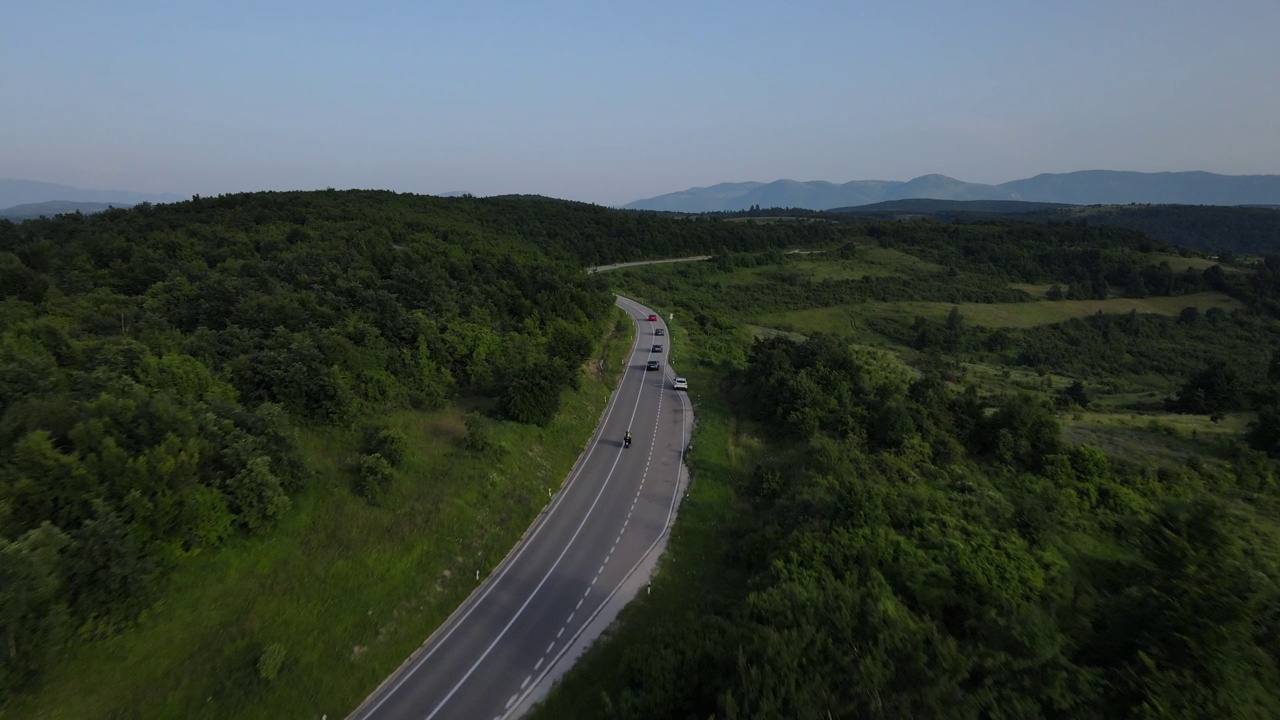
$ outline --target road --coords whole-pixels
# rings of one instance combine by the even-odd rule
[[[665,323],[647,321],[650,310],[620,296],[616,303],[634,317],[638,328],[623,376],[606,409],[596,432],[561,489],[522,540],[433,636],[349,716],[354,720],[428,720],[450,718],[515,718],[575,659],[590,626],[593,633],[637,587],[637,569],[649,568],[666,534],[684,488],[683,455],[693,427],[692,409],[685,393],[671,390],[672,371],[665,363],[668,353],[652,353],[654,341],[670,346],[653,332]],[[662,361],[662,371],[646,371],[650,359]],[[632,447],[623,449],[623,436],[629,428],[633,436]]]
[[[713,255],[701,255],[675,258],[669,258],[621,263],[597,266],[587,268],[588,273],[595,273],[631,267],[658,264],[703,261],[711,259]],[[809,250],[794,249],[786,251],[786,254],[819,254],[827,252],[826,250]]]
[[[702,261],[710,259],[712,255],[703,255],[699,256],[692,256],[621,263],[591,267],[587,268],[589,273],[595,273],[624,268],[656,264],[660,264],[684,262]]]

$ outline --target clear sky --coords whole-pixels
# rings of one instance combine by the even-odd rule
[[[51,181],[92,188],[205,194],[262,189],[373,187],[419,192],[537,193],[614,205],[695,185],[748,180],[904,180],[934,171],[973,182],[1000,182],[1047,172],[1099,169],[1280,173],[1280,0],[1070,0],[915,0],[639,2],[429,0],[356,2],[244,0],[0,0],[0,177]]]

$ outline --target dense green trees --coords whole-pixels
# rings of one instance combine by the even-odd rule
[[[1061,445],[1054,416],[1030,397],[997,398],[989,408],[971,391],[952,391],[932,367],[914,381],[893,380],[833,337],[815,336],[801,343],[779,338],[757,341],[734,384],[737,407],[744,417],[786,431],[738,493],[748,508],[736,521],[734,549],[718,561],[748,576],[743,587],[724,591],[728,603],[678,637],[661,633],[629,651],[620,673],[640,672],[654,681],[611,692],[608,703],[618,717],[772,717],[1123,718],[1136,716],[1271,717],[1280,709],[1280,554],[1274,542],[1275,522],[1236,473],[1154,472],[1111,460],[1094,449]]]
[[[286,511],[307,480],[292,434],[296,423],[360,423],[364,417],[401,407],[437,407],[458,392],[491,396],[517,420],[546,422],[592,351],[612,299],[597,279],[584,275],[572,241],[537,234],[537,228],[591,215],[628,237],[612,250],[620,259],[644,246],[632,231],[647,222],[585,206],[519,201],[454,201],[381,193],[323,193],[242,195],[0,226],[0,551],[2,558],[0,695],[36,678],[44,659],[64,637],[107,635],[130,621],[155,598],[165,571],[188,554],[216,547],[238,532],[266,532]],[[375,499],[385,491],[404,452],[403,440],[378,426],[365,433],[356,489]],[[782,233],[765,230],[757,242],[774,242]]]

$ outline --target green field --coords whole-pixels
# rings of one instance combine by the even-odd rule
[[[1124,413],[1089,411],[1062,418],[1063,438],[1068,443],[1090,445],[1112,456],[1159,467],[1182,467],[1195,459],[1213,466],[1223,466],[1223,461],[1218,457],[1226,443],[1233,438],[1240,436],[1250,418],[1248,414],[1234,414],[1218,422],[1211,422],[1207,416],[1156,412]]]
[[[0,711],[0,716],[77,720],[103,718],[228,718],[343,717],[425,640],[478,583],[510,549],[569,471],[596,425],[633,338],[634,327],[617,311],[623,333],[609,335],[603,346],[606,372],[594,361],[579,391],[566,393],[561,413],[547,428],[495,421],[492,428],[493,451],[479,457],[458,448],[465,431],[463,406],[430,413],[404,411],[387,419],[409,439],[409,450],[388,499],[375,508],[351,492],[352,466],[359,458],[354,432],[335,429],[305,430],[300,441],[316,479],[268,538],[242,538],[185,562],[169,581],[163,600],[134,627],[109,640],[82,644],[50,669],[43,688]],[[255,666],[266,645],[282,645],[286,656],[279,676],[269,682],[261,679]]]
[[[798,253],[789,257],[784,265],[737,268],[731,272],[715,274],[714,279],[726,285],[750,285],[762,282],[781,282],[788,283],[854,279],[869,277],[890,277],[941,271],[941,266],[894,249],[875,246],[860,246],[854,257],[845,259],[806,257]]]
[[[834,332],[849,333],[860,321],[876,316],[908,320],[917,316],[933,319],[943,319],[953,307],[958,307],[966,320],[974,324],[994,328],[1023,328],[1054,323],[1095,314],[1124,314],[1132,311],[1173,316],[1186,307],[1196,307],[1203,311],[1216,307],[1228,311],[1244,308],[1243,304],[1219,292],[1202,292],[1183,296],[1135,298],[1113,298],[1102,300],[1037,301],[1022,303],[971,303],[909,302],[864,303],[834,307],[806,309],[765,315],[757,319],[758,325],[796,332]]]

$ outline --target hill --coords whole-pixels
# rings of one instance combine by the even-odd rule
[[[562,481],[599,418],[631,340],[601,276],[582,272],[585,265],[728,249],[760,251],[835,242],[834,223],[782,222],[765,225],[666,218],[544,198],[442,198],[372,190],[240,194],[0,225],[0,607],[0,717],[279,717],[353,707],[465,599],[474,570],[493,567],[543,507],[546,489]],[[264,676],[258,662],[273,656],[277,664]]]
[[[887,202],[832,210],[829,216],[889,219],[926,218],[939,221],[983,222],[1015,219],[1020,221],[1046,223],[1075,223],[1096,226],[1110,226],[1136,230],[1167,244],[1217,254],[1225,253],[1263,255],[1280,253],[1280,211],[1264,206],[1162,205],[1100,205],[1084,206],[1016,201],[973,201],[965,202],[917,199]]]
[[[1202,172],[1179,172],[1147,173],[1092,170],[1061,174],[1042,174],[1031,178],[1004,183],[999,187],[1012,193],[1015,199],[1076,204],[1126,204],[1131,203],[1225,205],[1268,204],[1280,202],[1280,175],[1249,175],[1233,176]]]
[[[913,199],[889,201],[866,205],[833,209],[829,212],[856,215],[886,216],[915,215],[940,216],[960,216],[977,214],[998,216],[1028,214],[1052,209],[1070,207],[1064,204],[1005,200],[945,200],[919,198]]]
[[[53,217],[61,214],[74,213],[91,214],[104,211],[113,208],[125,209],[132,206],[128,203],[110,203],[59,201],[49,201],[45,202],[18,205],[0,210],[0,219],[7,219],[16,221],[42,217]]]
[[[170,193],[151,193],[123,190],[102,190],[84,189],[66,185],[37,181],[0,178],[0,208],[54,201],[62,201],[82,203],[107,203],[117,205],[132,205],[144,202],[159,203],[175,202],[186,198],[182,196]]]
[[[1227,272],[1208,261],[1152,252],[1152,240],[1129,230],[1071,224],[1039,225],[1005,219],[1001,222],[851,222],[851,242],[824,253],[720,255],[708,262],[635,267],[608,274],[619,293],[677,311],[669,333],[699,417],[688,459],[694,479],[655,581],[532,714],[532,720],[585,717],[629,719],[702,717],[985,718],[1280,717],[1280,552],[1280,442],[1280,375],[1279,268],[1271,261],[1250,272]]]
[[[1169,244],[1218,254],[1227,253],[1259,255],[1280,254],[1280,210],[1260,207],[1230,207],[1195,205],[1125,205],[1127,206],[1071,207],[1052,210],[1031,217],[1051,221],[1066,219],[1091,225],[1106,225],[1137,230]]]
[[[925,175],[906,182],[866,180],[837,184],[822,181],[804,182],[780,180],[769,183],[728,183],[663,195],[628,203],[624,208],[689,212],[735,211],[755,207],[789,207],[816,210],[851,207],[901,199],[921,198],[955,200],[1014,200],[1072,204],[1169,203],[1231,205],[1280,203],[1280,175],[1227,176],[1204,172],[1148,173],[1093,170],[1059,174],[1046,174],[996,185],[970,183],[941,175]]]

